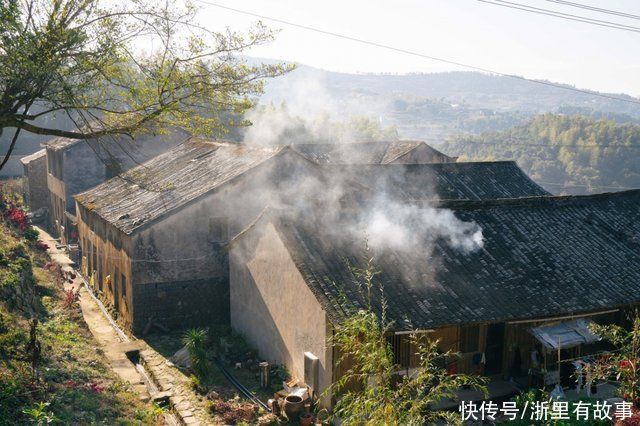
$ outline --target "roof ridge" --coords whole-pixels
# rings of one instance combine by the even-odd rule
[[[617,198],[634,195],[640,195],[640,189],[634,189],[630,190],[582,195],[552,195],[528,197],[488,199],[482,200],[449,200],[418,201],[415,203],[421,203],[436,202],[435,207],[444,208],[482,208],[508,206],[542,206],[560,202],[582,201]]]

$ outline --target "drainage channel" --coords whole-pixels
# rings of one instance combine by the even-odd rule
[[[146,368],[140,362],[140,355],[138,350],[125,353],[126,356],[133,365],[140,375],[147,389],[152,400],[154,396],[159,393],[159,389]],[[93,300],[98,306],[105,317],[116,332],[120,340],[125,343],[133,341],[117,324],[113,319],[104,305],[95,294],[85,278],[78,270],[75,270],[77,276],[81,278],[85,288]],[[164,415],[165,423],[170,426],[178,426],[182,424],[177,415],[171,412],[166,412]],[[165,401],[167,405],[170,405],[169,401]]]

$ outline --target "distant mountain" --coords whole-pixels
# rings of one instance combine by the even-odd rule
[[[505,131],[472,136],[457,137],[439,146],[446,154],[460,156],[459,161],[506,160],[514,160],[537,182],[554,194],[584,194],[640,188],[640,125],[632,123],[621,124],[609,119],[597,119],[593,117],[544,114],[535,117],[524,125]]]
[[[292,116],[301,116],[315,122],[324,122],[329,115],[331,122],[347,121],[351,118],[367,118],[378,123],[380,128],[395,127],[400,138],[427,140],[435,146],[454,135],[471,135],[505,130],[525,123],[537,114],[549,112],[611,119],[618,123],[640,123],[640,105],[628,103],[507,77],[496,76],[474,72],[458,72],[396,75],[386,74],[351,74],[326,71],[302,65],[294,71],[284,76],[266,81],[266,93],[258,100],[263,104],[280,104],[284,102]],[[16,155],[5,169],[0,172],[0,176],[20,174],[21,168],[18,159],[35,151],[49,137],[40,137],[23,132],[16,148]],[[12,131],[8,128],[0,138],[0,155],[6,151]],[[70,123],[62,118],[50,118],[47,125],[69,127]],[[250,63],[275,63],[273,59],[249,58]],[[627,95],[614,95],[628,99],[634,99]],[[242,132],[232,132],[237,136]]]
[[[402,138],[441,139],[455,133],[476,133],[502,130],[525,122],[535,114],[550,112],[565,112],[574,111],[580,114],[610,117],[618,121],[631,121],[640,120],[640,105],[569,90],[571,86],[555,87],[508,77],[491,75],[475,72],[456,72],[396,75],[384,74],[351,74],[326,71],[302,65],[289,74],[267,82],[265,95],[261,99],[262,103],[288,102],[292,112],[296,114],[296,106],[301,110],[314,112],[324,107],[337,116],[356,115],[375,117],[385,125],[396,125]],[[631,96],[620,94],[607,95],[633,100]]]

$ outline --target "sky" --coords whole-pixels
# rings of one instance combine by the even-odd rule
[[[571,84],[581,88],[640,96],[640,33],[625,31],[535,14],[488,4],[475,0],[325,0],[321,2],[304,0],[207,0],[218,4],[329,31],[510,74]],[[435,72],[465,69],[409,55],[263,20],[271,28],[280,30],[274,42],[247,52],[252,56],[292,61],[328,70],[355,73],[394,73]],[[258,19],[195,1],[200,8],[199,18],[201,23],[211,29],[247,30]],[[595,13],[554,3],[548,0],[510,0],[537,7],[640,27],[640,20]],[[572,0],[578,3],[640,15],[640,0]]]

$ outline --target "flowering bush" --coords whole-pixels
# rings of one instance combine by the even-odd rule
[[[47,244],[40,240],[39,239],[35,245],[35,247],[39,250],[44,252],[46,251],[50,248]]]
[[[88,389],[95,393],[102,393],[105,389],[105,387],[96,382],[91,382],[86,385]]]
[[[616,349],[613,353],[600,359],[590,367],[592,377],[603,380],[613,377],[620,383],[618,392],[625,400],[633,403],[636,407],[640,407],[640,315],[637,311],[633,318],[633,323],[631,329],[627,330],[617,325],[600,325],[594,324],[590,326],[592,331],[613,345]]]
[[[22,231],[26,231],[29,227],[29,221],[27,216],[25,212],[21,208],[17,207],[12,207],[7,210],[6,215],[7,219],[15,226]]]
[[[79,299],[79,290],[75,291],[73,289],[69,289],[64,291],[64,295],[62,303],[64,308],[67,309],[71,308]]]

